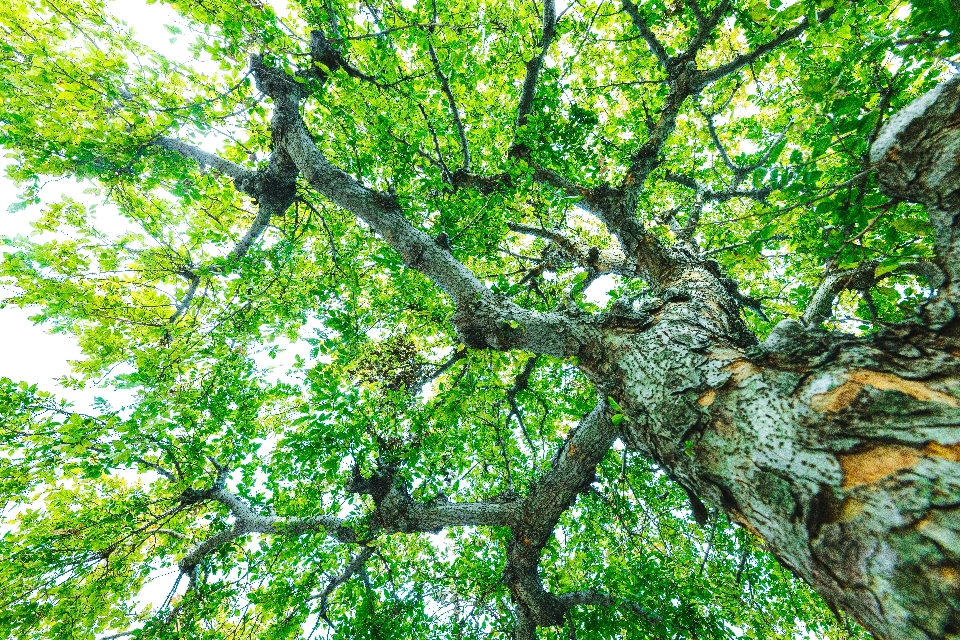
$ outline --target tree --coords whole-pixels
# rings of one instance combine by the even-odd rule
[[[18,292],[7,303],[39,306],[35,320],[76,335],[86,355],[69,384],[129,389],[132,404],[75,409],[25,382],[2,384],[4,533],[0,625],[11,637],[295,637],[320,630],[341,637],[724,637],[738,630],[750,637],[861,636],[844,611],[879,638],[946,638],[960,635],[960,231],[960,80],[948,78],[960,23],[956,3],[712,2],[321,2],[172,1],[184,24],[170,29],[206,66],[181,64],[138,43],[101,0],[9,0],[2,11],[0,141],[16,161],[8,172],[24,189],[15,211],[41,204],[36,237],[9,239],[1,274]],[[67,176],[83,181],[118,221],[105,231],[103,212],[74,198],[44,203],[44,181]],[[176,578],[164,603],[144,609],[133,596],[165,571]],[[265,359],[306,344],[286,376],[267,375]]]

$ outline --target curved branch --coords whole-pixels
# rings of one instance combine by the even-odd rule
[[[854,268],[831,272],[826,275],[811,298],[801,320],[806,327],[816,328],[831,316],[834,301],[839,293],[848,289],[863,290],[871,288],[877,282],[876,267],[880,264],[880,260],[870,260]]]
[[[250,533],[257,533],[290,536],[294,536],[324,528],[329,536],[342,543],[351,543],[356,541],[356,537],[352,529],[346,526],[344,520],[331,516],[318,516],[294,518],[281,517],[257,513],[241,498],[222,487],[219,481],[212,488],[198,494],[185,493],[183,502],[191,503],[205,500],[217,502],[226,507],[235,520],[232,526],[199,543],[184,556],[178,563],[181,572],[190,574],[200,561],[224,545]]]
[[[881,189],[890,197],[924,204],[935,233],[935,250],[937,262],[946,277],[937,296],[926,312],[932,323],[941,325],[956,319],[960,313],[960,188],[960,76],[955,76],[919,98],[893,116],[881,129],[870,151],[870,159],[878,172]]]
[[[805,15],[795,27],[782,32],[772,39],[759,46],[752,51],[740,55],[728,62],[698,75],[698,81],[695,86],[699,90],[716,81],[754,62],[783,44],[799,36],[810,26],[809,18]],[[817,13],[817,24],[824,23],[835,11],[834,6]]]
[[[636,271],[633,265],[628,262],[623,252],[615,249],[608,249],[600,250],[575,237],[570,237],[558,230],[550,230],[518,223],[508,223],[508,228],[515,232],[543,238],[552,242],[572,261],[586,268],[592,269],[599,274],[612,273],[630,276],[636,275]]]
[[[539,563],[543,549],[550,539],[561,516],[573,503],[577,495],[587,489],[594,478],[595,469],[618,435],[618,431],[611,421],[608,413],[606,399],[601,399],[590,414],[584,417],[558,451],[549,470],[531,483],[529,494],[520,505],[521,517],[507,548],[507,561],[503,578],[519,608],[518,615],[522,628],[561,625],[572,603],[565,603],[560,597],[546,591],[539,575]]]

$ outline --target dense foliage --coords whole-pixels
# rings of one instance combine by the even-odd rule
[[[103,0],[7,0],[0,11],[0,138],[22,195],[10,212],[35,217],[33,237],[7,238],[0,276],[14,294],[4,302],[34,308],[37,321],[77,337],[85,355],[66,385],[125,389],[130,404],[71,407],[26,382],[0,382],[0,489],[4,520],[0,542],[0,634],[13,638],[99,638],[119,633],[140,638],[453,638],[510,637],[517,622],[517,594],[505,576],[509,526],[459,526],[445,510],[458,503],[506,504],[536,489],[598,394],[572,358],[476,347],[452,326],[451,289],[392,248],[393,239],[325,197],[277,158],[267,68],[298,84],[300,115],[328,161],[396,203],[414,226],[429,233],[496,295],[528,310],[599,314],[642,294],[652,283],[611,267],[620,245],[583,202],[605,184],[635,185],[636,218],[659,241],[711,260],[743,307],[743,320],[761,339],[784,317],[863,334],[911,317],[930,292],[921,267],[933,253],[932,232],[923,208],[881,194],[867,154],[886,118],[943,79],[956,55],[960,20],[955,2],[838,1],[629,2],[405,2],[175,0],[168,3],[182,15],[170,41],[203,62],[183,63],[143,46]],[[552,593],[592,593],[540,636],[593,638],[868,637],[763,551],[757,537],[686,495],[663,469],[616,442],[578,491],[539,558],[540,577]],[[87,198],[47,201],[48,182],[65,176],[84,181]],[[843,273],[836,310],[810,307],[818,286]],[[675,63],[710,80],[676,101]],[[402,487],[399,507],[385,485]],[[611,399],[613,424],[625,418]]]

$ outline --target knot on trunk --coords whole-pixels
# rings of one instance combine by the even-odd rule
[[[283,213],[291,206],[297,197],[296,188],[296,171],[292,172],[288,175],[279,175],[274,171],[267,169],[239,177],[235,181],[235,187],[240,191],[250,196],[259,206],[268,208],[271,212]]]

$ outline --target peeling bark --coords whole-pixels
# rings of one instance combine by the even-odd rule
[[[602,357],[589,373],[598,383],[616,380],[621,386],[618,398],[626,413],[624,440],[658,464],[693,496],[722,509],[763,539],[778,559],[815,588],[834,607],[850,612],[879,638],[934,639],[960,632],[960,344],[919,326],[905,327],[867,338],[838,337],[787,322],[764,344],[745,351],[706,326],[695,304],[681,302],[669,304],[653,326],[633,335],[606,334]]]

